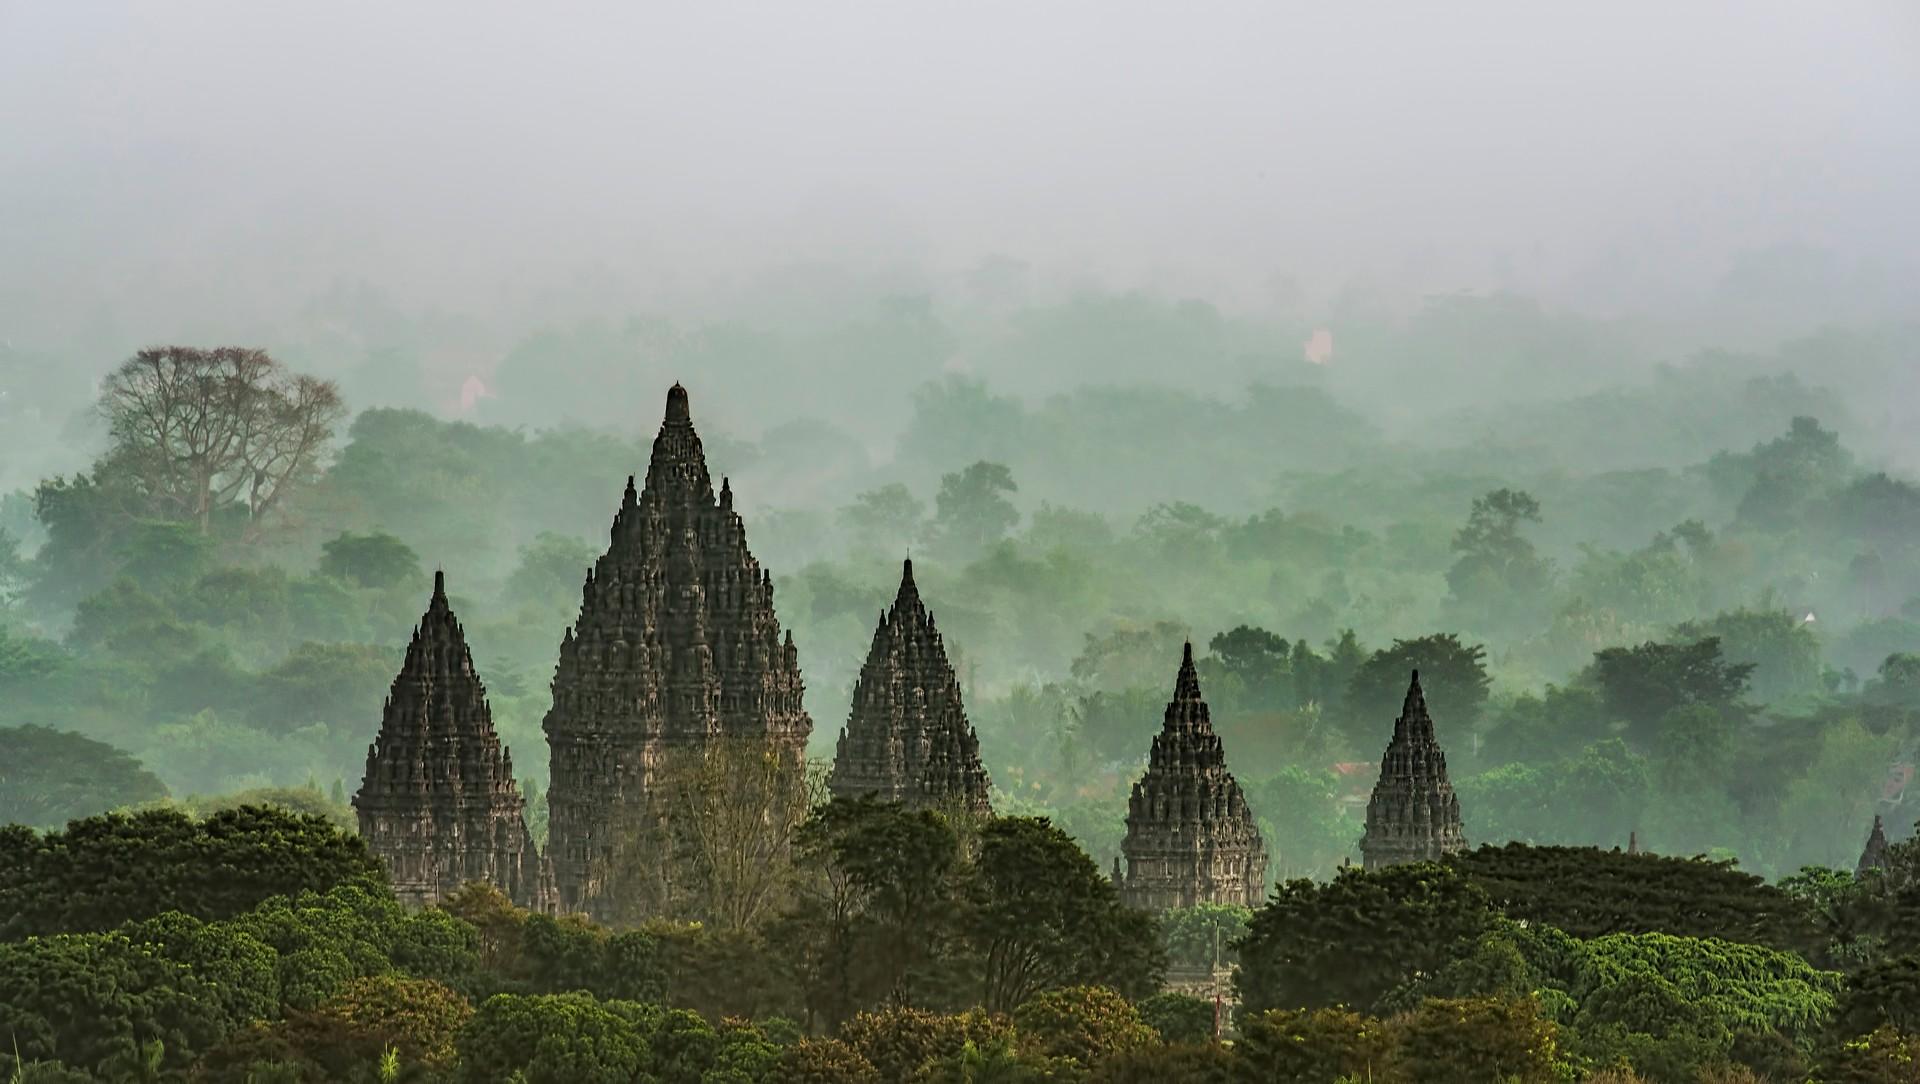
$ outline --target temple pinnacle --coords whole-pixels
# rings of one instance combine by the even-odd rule
[[[677,382],[668,390],[665,418],[667,424],[691,424],[688,393],[682,385]]]
[[[1184,645],[1182,662],[1177,677],[1174,701],[1196,701],[1202,698],[1191,643],[1189,639]]]
[[[1160,733],[1152,740],[1146,772],[1133,785],[1121,849],[1125,867],[1115,878],[1122,900],[1135,907],[1152,910],[1208,903],[1260,904],[1266,896],[1267,853],[1257,825],[1248,810],[1240,786],[1226,766],[1223,744],[1210,725],[1209,711],[1199,688],[1191,641],[1186,642],[1173,696],[1166,706]]]
[[[901,580],[894,603],[880,613],[870,649],[856,683],[852,708],[837,745],[829,786],[835,794],[847,796],[870,794],[916,806],[958,807],[975,814],[990,813],[990,779],[979,758],[978,740],[965,714],[962,689],[932,617],[919,596],[910,559],[903,561]]]

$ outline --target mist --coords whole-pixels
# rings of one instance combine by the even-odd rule
[[[49,667],[6,720],[69,727],[132,750],[178,795],[350,779],[428,568],[447,568],[528,779],[539,780],[544,674],[627,475],[643,472],[665,387],[686,383],[715,478],[728,477],[802,649],[817,754],[829,749],[873,622],[908,551],[952,638],[997,777],[1110,849],[1115,793],[1065,785],[1093,756],[1119,787],[1150,734],[1170,651],[1251,627],[1344,665],[1446,632],[1483,647],[1494,696],[1459,761],[1495,779],[1560,686],[1593,686],[1597,651],[1719,634],[1757,674],[1751,724],[1799,757],[1836,715],[1865,715],[1872,743],[1906,740],[1867,698],[1884,659],[1920,649],[1920,592],[1906,531],[1919,455],[1920,19],[1909,5],[1626,4],[1586,12],[1516,3],[1353,12],[1319,5],[600,5],[346,4],[304,10],[213,4],[0,5],[0,543],[0,617]],[[250,346],[339,390],[343,410],[312,476],[275,523],[157,529],[150,510],[89,504],[118,468],[102,381],[138,349],[166,343]],[[1250,778],[1377,753],[1362,719],[1330,738],[1317,728],[1349,676],[1313,694],[1240,673],[1220,701]],[[1527,559],[1484,582],[1467,536],[1496,493],[1539,501],[1500,528]],[[289,700],[315,645],[357,651],[347,700],[310,710]],[[1719,836],[1682,837],[1790,870],[1767,846],[1780,795]],[[1750,615],[1792,616],[1790,662],[1737,639]],[[1838,816],[1793,855],[1835,859],[1858,827]],[[100,698],[119,664],[144,668],[134,706]],[[1601,726],[1553,755],[1605,745]],[[164,630],[165,651],[120,628]]]
[[[1657,324],[1658,344],[1700,342],[1702,324],[1757,346],[1831,320],[1911,315],[1920,229],[1909,195],[1920,183],[1920,20],[1907,5],[1621,5],[1578,13],[1518,3],[1354,13],[1310,5],[888,4],[574,6],[560,16],[514,5],[348,4],[291,12],[220,2],[179,7],[9,4],[0,10],[0,330],[12,351],[98,353],[101,370],[130,344],[214,336],[281,346],[343,317],[314,310],[334,290],[367,288],[407,319],[457,323],[465,333],[435,362],[435,401],[452,406],[467,375],[486,377],[512,343],[547,322],[646,313],[791,326],[838,318],[877,295],[924,294],[954,306],[1138,290],[1206,303],[1231,316],[1317,325],[1370,306],[1404,314],[1428,294],[1518,292],[1556,311]],[[1301,343],[1275,335],[1272,350],[1292,360]],[[1181,379],[1203,385],[1227,375],[1190,368]]]

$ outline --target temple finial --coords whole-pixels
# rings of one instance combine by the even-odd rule
[[[445,577],[443,569],[436,568],[434,576],[433,600],[442,602],[446,601],[445,586]]]
[[[1182,662],[1177,676],[1174,697],[1175,701],[1197,701],[1201,699],[1201,695],[1193,653],[1191,639],[1184,643]]]
[[[687,390],[676,381],[668,391],[665,419],[666,424],[690,424],[690,408]]]
[[[1396,722],[1396,733],[1402,724],[1420,722],[1430,733],[1431,724],[1424,698],[1424,693],[1420,683],[1418,669],[1413,669],[1400,717]]]

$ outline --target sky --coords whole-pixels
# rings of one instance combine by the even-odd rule
[[[830,263],[954,275],[1000,257],[1058,283],[1165,289],[1244,307],[1320,303],[1358,285],[1414,290],[1515,289],[1603,313],[1710,291],[1742,253],[1796,245],[1880,283],[1908,284],[1920,240],[1920,5],[1901,3],[1334,4],[883,2],[624,4],[109,2],[71,4],[0,0],[0,314],[0,337],[57,341],[107,309],[135,325],[269,322],[339,278],[373,281],[403,303],[481,312],[569,288],[697,302],[707,290],[775,268]]]

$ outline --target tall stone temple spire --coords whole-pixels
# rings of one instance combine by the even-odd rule
[[[1166,705],[1161,732],[1153,739],[1147,771],[1132,787],[1122,848],[1124,867],[1116,860],[1114,880],[1124,902],[1138,908],[1154,910],[1208,903],[1235,903],[1257,908],[1264,902],[1268,858],[1265,844],[1236,780],[1226,767],[1222,742],[1211,726],[1208,704],[1202,698],[1190,641],[1185,647],[1172,700]]]
[[[436,571],[430,604],[416,629],[384,706],[381,728],[368,753],[363,784],[353,800],[362,837],[389,869],[394,892],[402,901],[419,907],[436,903],[470,880],[495,884],[519,905],[545,911],[551,903],[551,876],[540,859],[524,819],[525,802],[513,776],[511,756],[496,735],[484,686],[476,672],[462,628],[447,599],[444,574]]]
[[[1886,868],[1886,853],[1889,843],[1885,833],[1881,816],[1876,813],[1868,839],[1856,867],[1856,876],[1864,877],[1869,870]]]
[[[917,806],[958,806],[981,815],[990,813],[989,777],[980,760],[978,739],[965,713],[960,686],[930,611],[924,605],[914,580],[911,560],[906,560],[896,600],[881,616],[855,688],[848,723],[840,733],[829,787],[837,795],[871,794]]]
[[[1382,760],[1381,773],[1368,805],[1365,834],[1361,843],[1364,868],[1370,870],[1412,862],[1433,861],[1465,849],[1459,801],[1447,776],[1444,751],[1439,746],[1417,674],[1414,670],[1402,711]]]
[[[800,766],[812,724],[802,705],[803,683],[790,633],[783,639],[773,606],[773,580],[749,551],[728,483],[715,495],[684,387],[672,386],[642,489],[629,478],[606,552],[586,574],[579,616],[561,642],[550,707],[544,721],[551,756],[550,849],[563,909],[604,915],[613,886],[610,861],[633,828],[644,821],[648,793],[668,753],[706,748],[717,739],[736,738],[767,742]]]

